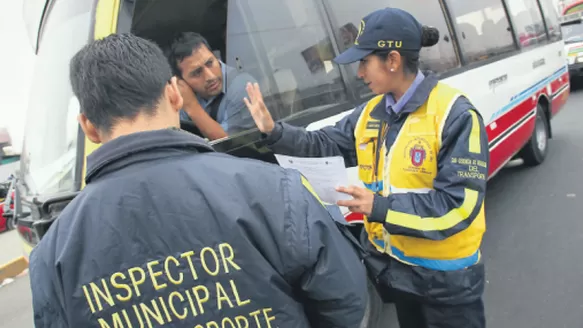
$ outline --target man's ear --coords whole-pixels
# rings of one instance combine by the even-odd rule
[[[83,131],[87,137],[88,139],[94,143],[98,144],[102,143],[102,141],[97,129],[88,119],[85,115],[85,114],[82,113],[78,115],[78,121]]]
[[[166,96],[170,103],[172,108],[177,112],[181,110],[183,106],[183,98],[180,92],[177,81],[178,80],[176,76],[173,76],[170,80],[165,89]]]

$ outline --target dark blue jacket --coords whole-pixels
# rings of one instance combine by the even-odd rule
[[[441,217],[464,202],[464,189],[469,188],[478,192],[478,200],[469,217],[454,228],[446,231],[427,231],[408,229],[397,225],[385,224],[385,228],[390,234],[411,236],[422,239],[441,240],[449,237],[470,225],[479,212],[485,198],[487,182],[488,166],[476,166],[478,170],[478,177],[469,175],[458,175],[457,171],[466,171],[468,166],[453,160],[459,158],[489,163],[488,139],[483,120],[470,101],[465,97],[460,97],[454,103],[443,127],[442,144],[437,157],[438,174],[434,181],[434,190],[429,193],[407,193],[393,194],[388,197],[376,195],[370,220],[377,222],[385,222],[388,209],[421,217]],[[369,270],[377,279],[396,289],[424,297],[432,301],[453,304],[464,302],[472,302],[483,294],[485,282],[483,261],[467,268],[451,271],[445,271],[429,269],[419,266],[404,265],[376,251],[366,237],[364,229],[361,244],[365,250]],[[357,166],[356,146],[354,131],[359,118],[366,104],[357,107],[354,111],[332,126],[328,126],[316,131],[310,131],[284,123],[277,123],[272,133],[266,137],[265,143],[276,153],[294,156],[309,157],[343,156],[347,167]],[[398,115],[387,113],[385,98],[373,110],[372,115],[390,126],[386,139],[386,148],[390,149],[409,115],[423,105],[438,82],[438,78],[430,72],[426,72],[426,77]],[[468,151],[468,145],[473,128],[479,130],[480,153],[476,154]],[[478,114],[477,125],[474,125],[472,112]]]
[[[89,157],[85,188],[66,208],[31,254],[30,273],[36,327],[311,327],[359,327],[368,298],[365,270],[354,249],[341,232],[331,215],[308,189],[299,173],[259,161],[242,159],[214,152],[202,139],[181,131],[168,129],[125,136],[105,144]]]

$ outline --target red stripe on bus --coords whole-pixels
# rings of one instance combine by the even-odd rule
[[[565,73],[557,79],[551,82],[552,93],[554,94],[564,86],[568,84],[569,82],[569,73],[567,72]]]
[[[534,115],[512,131],[501,141],[490,150],[490,162],[488,175],[490,176],[508,162],[509,159],[518,151],[522,148],[532,135],[534,128],[536,117]]]
[[[552,116],[556,115],[566,103],[570,93],[569,80],[569,73],[565,73],[561,78],[553,82],[554,83],[552,88],[553,90],[553,94],[556,94],[552,101]],[[549,98],[553,97],[551,94]],[[555,93],[560,92],[557,94]]]
[[[502,116],[497,119],[488,125],[487,129],[488,139],[490,143],[505,133],[510,129],[520,120],[524,117],[536,107],[536,97],[533,101],[533,97],[531,96],[527,99],[510,110]],[[541,91],[539,90],[533,96],[539,95]]]
[[[488,139],[490,143],[505,133],[517,122],[536,107],[537,101],[541,94],[545,94],[552,102],[552,115],[556,114],[564,104],[568,96],[568,91],[564,91],[558,98],[552,99],[553,94],[569,84],[569,77],[568,72],[564,75],[551,82],[551,95],[547,91],[547,87],[542,87],[521,103],[511,109],[506,113],[489,124],[488,123],[487,129]]]

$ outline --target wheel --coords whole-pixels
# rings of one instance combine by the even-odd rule
[[[13,215],[9,215],[11,216],[6,217],[6,227],[8,231],[12,230],[16,228],[15,220]]]
[[[376,288],[371,281],[367,278],[367,285],[369,297],[368,303],[366,308],[364,317],[362,322],[359,328],[379,328],[386,327],[386,323],[383,323],[383,314],[384,304]]]
[[[523,160],[525,166],[536,166],[541,164],[545,159],[548,152],[549,131],[548,120],[544,110],[540,103],[538,104],[534,131],[529,141],[521,151],[520,156]]]

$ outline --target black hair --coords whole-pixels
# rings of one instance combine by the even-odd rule
[[[435,45],[439,42],[440,34],[438,29],[434,27],[427,26],[423,26],[422,28],[421,45],[423,47],[431,47]]]
[[[172,76],[170,67],[162,51],[155,43],[131,34],[113,34],[102,39],[91,42],[78,51],[70,62],[70,80],[74,95],[78,98],[82,112],[95,127],[103,132],[109,133],[116,121],[123,119],[133,119],[139,114],[154,115],[163,95],[164,89]]]
[[[198,33],[194,32],[182,32],[175,37],[173,42],[168,50],[167,56],[172,69],[174,75],[178,77],[183,76],[178,64],[187,57],[191,56],[193,51],[199,48],[204,45],[210,50],[211,48],[207,40],[203,36]]]
[[[420,65],[419,58],[419,51],[413,50],[395,50],[403,57],[404,63],[403,67],[405,74],[415,74],[418,70]],[[424,47],[429,47],[433,46],[437,44],[439,40],[439,30],[433,27],[424,26],[422,27],[421,46]],[[388,56],[391,51],[384,50],[373,53],[377,56],[384,61],[388,58]]]

